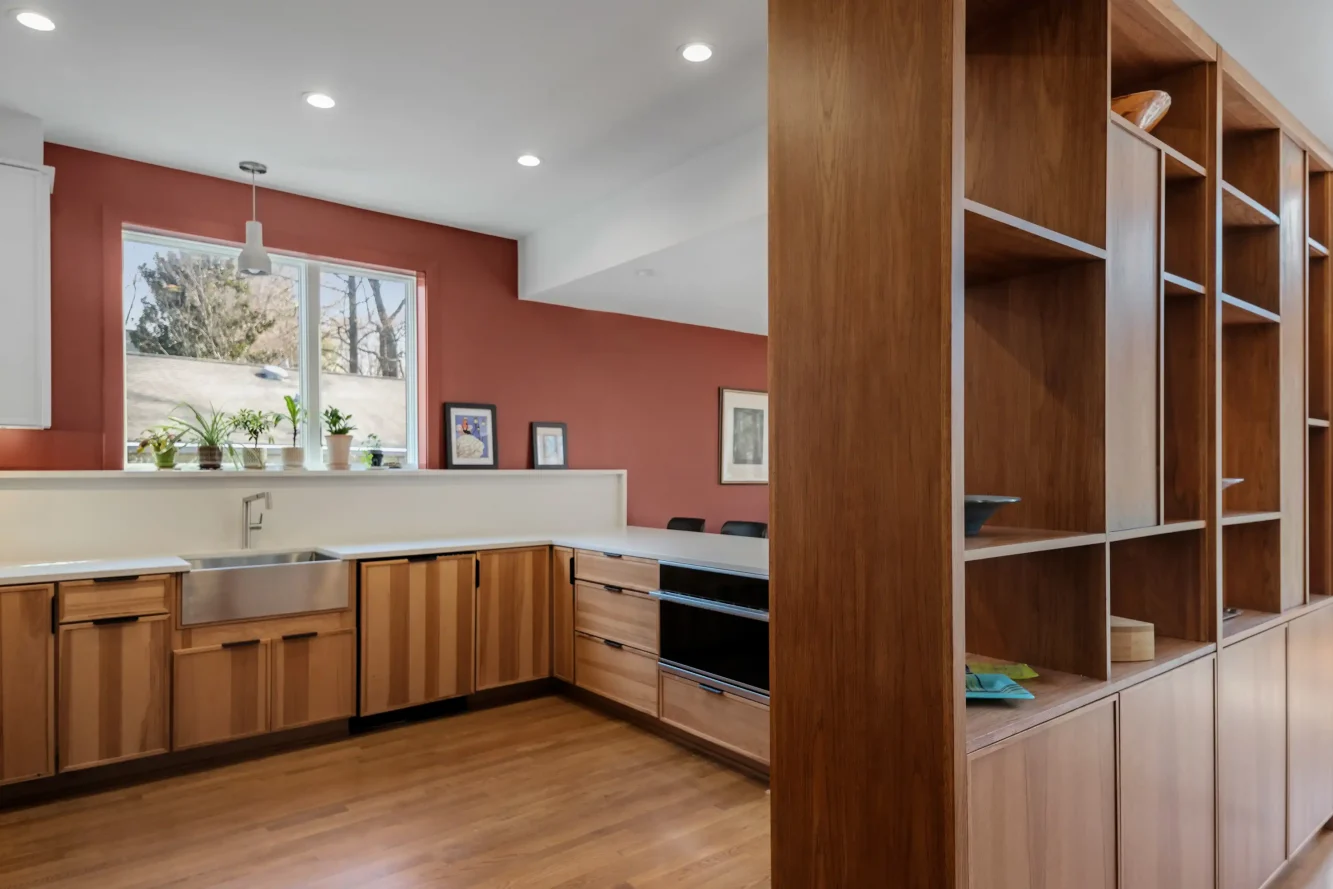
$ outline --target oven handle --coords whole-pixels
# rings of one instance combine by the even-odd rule
[[[762,610],[733,605],[661,590],[651,591],[650,596],[661,601],[673,603],[743,618],[765,622],[769,622],[769,612]]]

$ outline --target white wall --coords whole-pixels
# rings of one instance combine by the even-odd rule
[[[0,158],[16,161],[35,167],[40,167],[44,161],[44,128],[41,120],[33,116],[22,113],[4,106],[0,106]]]
[[[354,472],[347,473],[145,472],[0,473],[0,563],[153,555],[197,555],[240,548],[241,497],[269,490],[275,502],[251,545],[257,549],[296,548],[365,542],[411,541],[446,536],[501,533],[598,532],[624,528],[627,476],[624,471]]]

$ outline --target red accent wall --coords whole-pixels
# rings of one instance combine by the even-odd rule
[[[517,300],[517,246],[515,241],[264,190],[258,199],[268,247],[276,249],[422,273],[427,285],[425,389],[429,410],[429,466],[442,466],[442,405],[446,400],[497,403],[501,468],[528,467],[530,420],[568,422],[571,467],[629,469],[629,521],[659,527],[672,515],[705,516],[712,531],[725,519],[767,520],[768,486],[723,486],[718,483],[718,387],[766,389],[766,338],[757,336]],[[45,161],[57,170],[52,206],[53,429],[39,432],[0,431],[0,469],[96,469],[118,466],[124,434],[120,232],[124,224],[191,236],[241,242],[250,205],[247,185],[50,144]]]

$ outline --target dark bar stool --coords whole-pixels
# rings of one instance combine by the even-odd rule
[[[768,534],[768,524],[760,522],[740,521],[726,521],[721,528],[721,535],[742,536],[767,539]]]
[[[667,525],[668,530],[692,532],[704,532],[705,528],[705,519],[699,518],[676,517],[670,519]]]

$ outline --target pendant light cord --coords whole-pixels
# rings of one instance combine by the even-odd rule
[[[252,176],[252,220],[257,222],[257,174],[255,170],[251,170]]]

